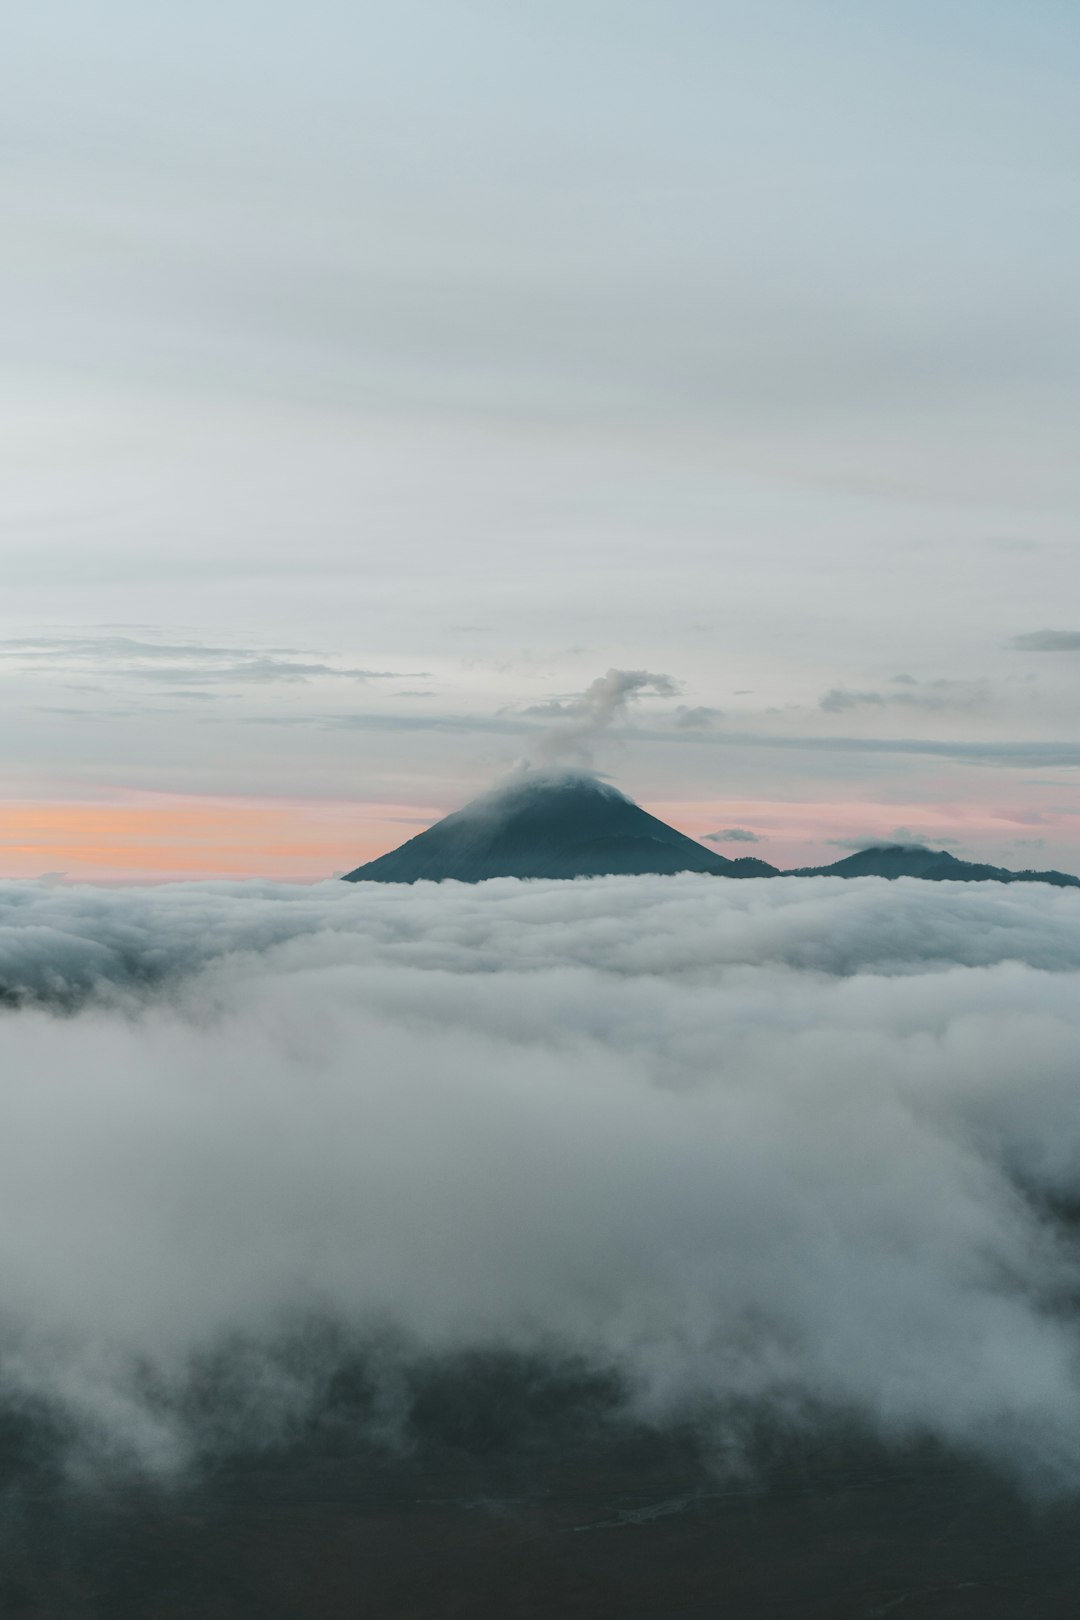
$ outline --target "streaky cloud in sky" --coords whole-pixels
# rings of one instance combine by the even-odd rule
[[[1013,638],[1011,645],[1017,650],[1036,652],[1080,652],[1080,631],[1043,630],[1019,635]]]

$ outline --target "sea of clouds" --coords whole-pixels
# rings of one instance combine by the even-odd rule
[[[825,880],[731,883],[692,875],[458,886],[207,884],[131,890],[0,884],[0,1409],[51,1413],[76,1451],[169,1471],[190,1462],[192,1371],[233,1345],[242,1374],[231,1395],[236,1444],[294,1420],[327,1372],[327,1344],[381,1344],[384,1359],[499,1351],[611,1373],[638,1420],[700,1423],[722,1446],[748,1411],[806,1424],[840,1413],[890,1440],[931,1436],[1049,1483],[1080,1484],[1080,1282],[1074,1220],[1080,1208],[1080,895],[1043,886]],[[309,1336],[311,1355],[279,1352]]]

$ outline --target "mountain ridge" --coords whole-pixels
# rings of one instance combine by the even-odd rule
[[[1025,869],[1016,871],[986,863],[966,861],[944,850],[934,850],[925,845],[880,844],[869,846],[826,866],[794,868],[780,874],[789,878],[827,875],[843,877],[877,876],[886,878],[913,877],[928,881],[998,881],[1003,882],[1038,881],[1061,887],[1080,887],[1080,878],[1052,870]]]
[[[588,773],[551,775],[526,771],[466,804],[399,846],[345,874],[344,881],[409,882],[450,880],[473,883],[499,877],[563,879],[609,875],[671,874],[690,871],[731,878],[833,876],[915,877],[931,881],[1039,881],[1061,887],[1080,887],[1080,878],[1054,871],[1019,871],[973,862],[919,845],[875,844],[828,865],[783,871],[756,857],[729,858],[709,849],[638,806],[615,786]]]

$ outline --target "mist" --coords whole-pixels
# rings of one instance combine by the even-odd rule
[[[694,1424],[727,1456],[751,1418],[797,1427],[855,1420],[886,1441],[933,1437],[1042,1487],[1080,1485],[1080,1281],[1072,1216],[1080,1196],[1080,913],[1075,895],[1050,888],[817,879],[789,885],[690,876],[477,885],[189,885],[134,891],[0,885],[0,1405],[49,1416],[73,1467],[127,1466],[168,1476],[195,1466],[205,1446],[190,1391],[209,1363],[235,1367],[225,1445],[268,1443],[322,1403],[342,1354],[374,1356],[386,1391],[379,1422],[406,1433],[400,1369],[476,1354],[505,1354],[610,1380],[624,1413],[647,1425]]]

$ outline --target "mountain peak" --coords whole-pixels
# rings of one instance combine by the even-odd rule
[[[348,873],[346,881],[405,882],[454,879],[471,883],[493,877],[556,878],[693,871],[738,877],[772,873],[765,863],[737,863],[715,853],[645,811],[613,785],[588,772],[556,773],[527,770],[516,774],[393,851]]]
[[[832,876],[841,877],[918,878],[933,881],[1039,882],[1080,888],[1080,879],[1054,871],[1014,871],[990,865],[965,861],[945,851],[914,844],[882,844],[861,849],[829,865],[782,872],[755,857],[728,858],[708,849],[641,808],[611,783],[587,771],[547,771],[528,768],[518,772],[390,852],[349,872],[344,880],[398,883],[453,880],[472,883],[499,877],[565,879],[583,877],[696,872],[731,878]]]
[[[933,881],[993,881],[1007,883],[1026,881],[1037,881],[1061,887],[1080,887],[1080,879],[1055,871],[1015,871],[985,863],[966,861],[946,851],[915,844],[882,844],[859,850],[827,866],[797,869],[786,876],[837,876],[845,878],[872,876],[889,879],[912,877]]]

